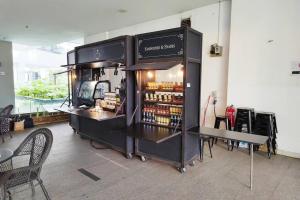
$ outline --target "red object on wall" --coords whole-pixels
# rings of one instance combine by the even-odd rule
[[[233,128],[235,124],[235,114],[236,110],[234,106],[232,105],[227,107],[226,106],[226,110],[225,115],[229,120],[231,127]]]

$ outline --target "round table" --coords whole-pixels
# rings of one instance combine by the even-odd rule
[[[13,151],[12,151],[9,149],[0,149],[0,164],[10,159],[13,155]]]

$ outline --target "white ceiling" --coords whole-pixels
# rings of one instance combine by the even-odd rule
[[[219,2],[216,0],[0,0],[0,40],[7,40],[27,44],[55,44],[60,42],[72,40],[84,36],[107,31],[171,15],[183,12],[195,8]],[[120,9],[128,11],[126,12],[120,12]]]

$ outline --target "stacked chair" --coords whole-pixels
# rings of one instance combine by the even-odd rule
[[[234,131],[241,132],[243,132],[251,134],[253,133],[253,128],[255,124],[255,113],[253,108],[237,108],[236,118],[235,122]],[[259,148],[256,146],[255,145],[254,150],[256,150]],[[237,149],[239,146],[239,141],[237,144]],[[250,151],[250,148],[249,149]]]
[[[270,159],[271,155],[271,147],[273,152],[274,156],[276,153],[276,134],[278,133],[277,129],[276,118],[274,113],[266,112],[257,112],[256,115],[255,123],[254,134],[267,136],[268,138],[267,144],[268,156]]]
[[[2,138],[2,143],[6,142],[5,141],[4,137],[9,133],[11,138],[12,138],[12,135],[10,131],[10,125],[11,119],[10,117],[12,109],[13,109],[13,105],[9,105],[5,107],[0,113],[0,135]]]

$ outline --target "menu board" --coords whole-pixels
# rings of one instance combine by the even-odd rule
[[[180,31],[166,32],[155,34],[151,35],[151,34],[142,35],[138,36],[137,42],[138,58],[139,60],[146,59],[162,58],[171,57],[176,57],[183,56],[184,48],[184,40],[183,31],[179,30]]]

